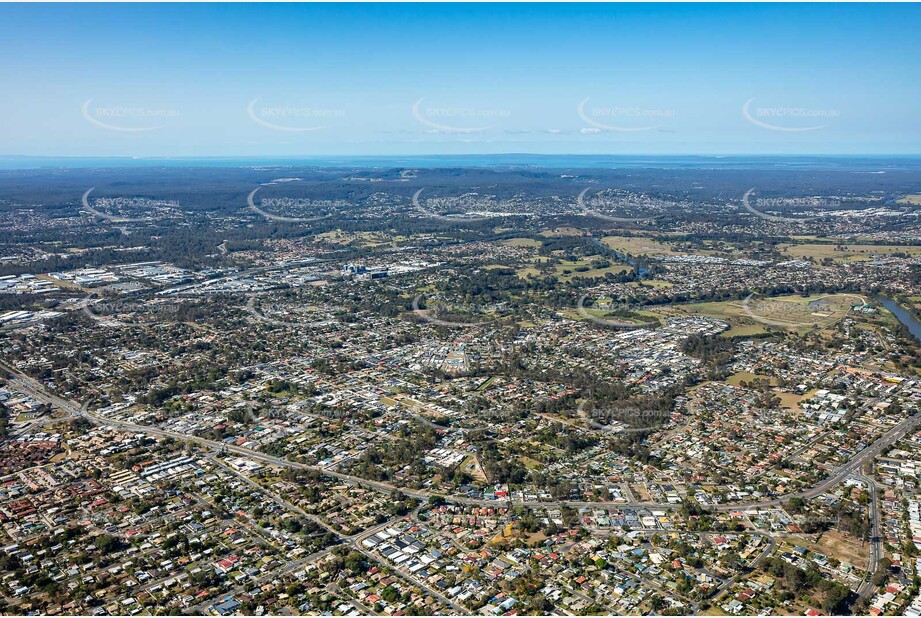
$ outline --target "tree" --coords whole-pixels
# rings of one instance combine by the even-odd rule
[[[121,543],[119,539],[113,536],[106,534],[100,534],[94,541],[94,546],[104,554],[108,554],[116,551],[120,549]]]
[[[358,574],[363,571],[364,561],[364,557],[360,552],[352,551],[345,557],[345,568],[349,570],[353,574]]]
[[[399,598],[399,594],[397,590],[392,585],[388,585],[383,589],[381,593],[381,597],[389,603],[395,603]]]
[[[880,586],[888,580],[888,571],[891,565],[891,560],[887,557],[882,557],[879,561],[875,572],[872,578],[872,582],[874,586]]]

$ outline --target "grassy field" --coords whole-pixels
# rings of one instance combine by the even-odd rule
[[[478,392],[486,390],[496,379],[496,376],[493,376],[489,378],[484,382],[476,389]]]
[[[859,540],[835,530],[831,530],[822,534],[821,538],[815,543],[804,539],[800,542],[800,537],[792,537],[790,541],[796,540],[797,544],[827,556],[834,557],[843,562],[848,562],[862,569],[866,569],[868,564],[868,550],[865,544],[862,544]]]
[[[750,337],[760,335],[767,332],[765,326],[759,323],[753,324],[732,324],[730,328],[722,333],[720,335],[727,338],[738,337]]]
[[[554,266],[556,272],[556,276],[562,281],[569,281],[576,278],[591,277],[602,277],[608,273],[618,274],[629,271],[632,267],[618,263],[613,263],[609,266],[604,268],[592,268],[592,259],[585,259],[573,262],[565,260],[561,263]],[[581,271],[576,269],[588,267],[588,269]]]
[[[771,390],[780,400],[780,407],[788,409],[801,411],[798,403],[814,395],[814,391],[802,395],[786,392],[775,388]],[[726,383],[737,386],[740,386],[743,381],[749,383],[758,378],[766,380],[772,385],[776,385],[777,381],[773,376],[758,375],[748,372],[738,372],[725,379]]]
[[[811,258],[817,260],[831,258],[837,263],[846,263],[872,260],[874,255],[888,255],[894,253],[903,253],[911,255],[921,255],[921,246],[875,245],[844,245],[813,243],[794,244],[790,243],[782,243],[777,246],[780,251],[791,258]],[[838,250],[839,245],[844,250]]]
[[[794,410],[801,410],[799,403],[814,396],[816,391],[812,390],[800,395],[793,393],[788,393],[775,390],[774,392],[781,402],[779,407]]]
[[[540,468],[543,464],[536,460],[527,456],[522,455],[519,458],[521,462],[527,469],[532,470],[536,470]]]
[[[407,237],[399,235],[393,235],[383,232],[347,232],[337,229],[315,235],[317,239],[321,239],[329,243],[345,246],[353,245],[358,247],[371,248],[386,246],[396,246],[396,243],[406,241]]]
[[[603,243],[613,250],[623,254],[628,253],[634,255],[646,254],[647,255],[676,255],[679,253],[672,249],[671,245],[659,242],[647,237],[607,236],[601,239]]]
[[[616,274],[629,271],[631,267],[624,264],[613,262],[609,259],[601,256],[591,256],[576,261],[562,260],[553,266],[553,275],[562,281],[570,281],[577,278],[594,277],[602,277],[608,273]],[[529,276],[540,277],[542,272],[534,266],[517,269],[516,273],[519,278],[525,278]],[[606,261],[611,265],[603,268],[592,268],[592,263]],[[531,262],[536,266],[549,260],[547,258],[535,257]]]
[[[811,235],[791,235],[790,237],[798,242],[811,241],[817,241],[821,240],[821,236]]]
[[[581,236],[586,233],[584,230],[572,227],[557,227],[559,228],[548,229],[540,232],[540,236],[550,237],[573,236]]]
[[[540,247],[542,243],[536,240],[529,238],[513,238],[505,240],[502,244],[509,246],[522,247]]]
[[[898,203],[914,205],[921,205],[921,194],[911,194],[905,196],[898,201]]]
[[[582,321],[587,319],[586,314],[589,316],[602,319],[609,319],[620,322],[641,323],[645,321],[652,321],[662,318],[662,312],[644,311],[641,310],[632,312],[640,317],[630,317],[610,315],[609,310],[590,306],[584,306],[581,312],[576,306],[558,311],[560,315],[566,318],[578,321]]]
[[[759,375],[748,372],[739,372],[728,377],[725,381],[729,384],[736,386],[740,385],[742,381],[749,382],[757,378],[768,380],[772,385],[776,383],[776,379],[770,376]]]
[[[759,246],[763,243],[752,243],[752,247],[744,246],[729,242],[706,240],[692,243],[684,240],[658,240],[650,236],[623,236],[611,235],[602,238],[602,242],[613,250],[634,255],[665,256],[694,254],[699,255],[712,255],[730,258],[738,255],[755,246]],[[665,233],[666,238],[670,235]]]
[[[651,495],[645,486],[640,484],[630,484],[629,487],[631,491],[637,499],[637,500],[642,502],[649,501],[652,499]]]
[[[516,273],[518,277],[523,279],[531,276],[536,277],[540,275],[540,271],[538,269],[531,267],[526,267],[528,268],[519,269]]]
[[[484,483],[488,480],[476,456],[470,455],[461,463],[460,468],[462,472],[467,474],[479,482]]]

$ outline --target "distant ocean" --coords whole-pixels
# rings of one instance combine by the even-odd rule
[[[825,155],[803,156],[772,155],[768,156],[734,155],[719,156],[577,155],[502,154],[497,155],[345,156],[311,157],[179,157],[173,158],[85,157],[36,157],[0,156],[0,170],[89,168],[194,167],[301,167],[368,169],[379,168],[449,168],[534,169],[641,169],[810,170],[830,170],[864,172],[907,171],[921,171],[921,155],[864,156],[850,155],[829,156]]]

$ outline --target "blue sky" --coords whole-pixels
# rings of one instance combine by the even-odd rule
[[[0,5],[0,78],[3,88],[0,154],[66,156],[268,156],[506,153],[643,154],[921,154],[921,36],[921,8],[917,5],[821,4],[698,4],[320,5],[102,5]]]

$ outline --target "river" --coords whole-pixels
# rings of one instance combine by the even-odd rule
[[[921,323],[907,310],[900,305],[895,301],[889,298],[881,296],[878,296],[874,299],[882,305],[894,315],[902,324],[906,326],[912,335],[921,343]]]

